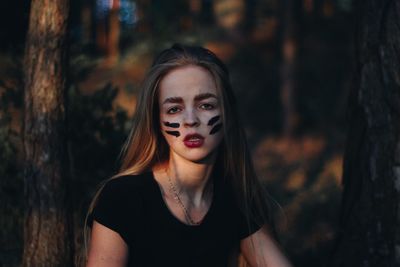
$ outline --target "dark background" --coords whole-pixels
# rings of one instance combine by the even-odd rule
[[[82,246],[82,227],[88,204],[100,181],[115,173],[118,167],[117,156],[130,127],[140,83],[155,54],[177,42],[206,46],[212,50],[228,65],[234,90],[238,99],[240,116],[247,132],[257,172],[278,204],[275,209],[282,243],[295,266],[323,266],[328,263],[337,231],[341,186],[342,163],[346,128],[346,110],[348,91],[352,85],[353,59],[353,9],[351,0],[301,0],[297,1],[259,0],[178,0],[172,1],[150,0],[89,0],[83,1],[71,0],[69,42],[68,131],[72,196],[77,250]],[[0,266],[17,266],[21,261],[24,202],[22,131],[23,86],[22,73],[24,45],[29,13],[29,1],[16,0],[2,2],[0,24]],[[290,85],[290,97],[285,97],[287,93],[285,83]]]

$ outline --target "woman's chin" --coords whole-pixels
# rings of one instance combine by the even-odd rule
[[[214,163],[216,157],[215,156],[216,153],[215,152],[211,152],[207,153],[206,151],[190,151],[190,153],[183,153],[179,156],[182,158],[188,161],[189,161],[200,164],[210,164]]]

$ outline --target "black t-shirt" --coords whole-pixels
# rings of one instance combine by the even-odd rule
[[[220,177],[213,175],[214,183],[214,193],[211,205],[201,224],[194,226],[185,224],[176,218],[165,204],[159,186],[151,172],[147,172],[140,175],[123,176],[108,181],[101,192],[97,203],[90,218],[119,233],[129,247],[129,266],[141,267],[146,266],[183,266],[187,267],[192,266],[227,266],[229,256],[239,246],[239,241],[258,230],[260,226],[253,225],[249,227],[244,217],[238,209],[233,193],[228,184]]]

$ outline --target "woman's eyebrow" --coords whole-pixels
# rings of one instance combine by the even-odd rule
[[[209,93],[204,93],[202,94],[196,95],[194,99],[195,101],[199,101],[209,98],[216,98],[217,100],[217,96],[215,94]]]
[[[180,97],[168,97],[170,98],[166,98],[163,102],[163,104],[170,103],[182,103],[183,101],[184,100]]]
[[[210,98],[214,98],[218,99],[216,95],[211,93],[201,93],[203,94],[196,95],[194,99],[195,101],[199,101]],[[183,101],[182,97],[169,97],[165,99],[162,104],[173,103],[183,103]]]

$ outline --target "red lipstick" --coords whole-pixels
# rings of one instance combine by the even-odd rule
[[[184,141],[183,141],[186,147],[191,148],[196,148],[201,147],[204,143],[204,137],[199,134],[189,134],[185,136]]]

